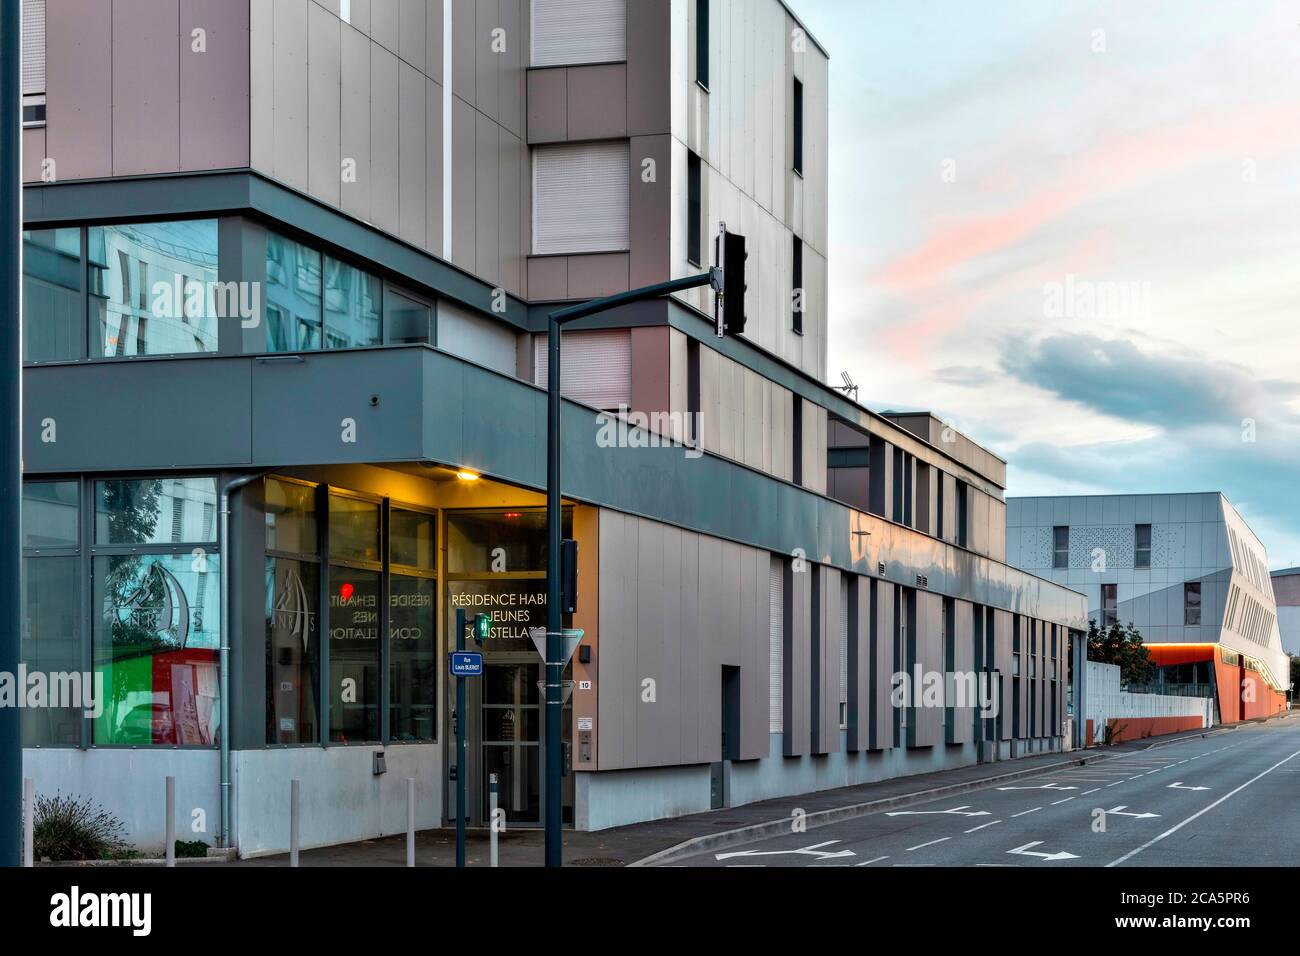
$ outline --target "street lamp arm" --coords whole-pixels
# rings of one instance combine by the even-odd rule
[[[717,290],[721,289],[722,269],[714,268],[706,273],[660,283],[568,306],[551,313],[549,320],[561,325],[605,311],[636,302],[657,298],[677,292],[711,285]]]

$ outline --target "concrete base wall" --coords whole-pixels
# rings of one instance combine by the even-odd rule
[[[287,851],[289,842],[290,780],[300,780],[300,836],[302,848],[332,845],[406,832],[406,779],[416,778],[416,829],[438,828],[442,814],[442,773],[441,746],[430,744],[374,747],[289,748],[234,753],[235,816],[233,825],[241,858]],[[376,777],[372,772],[373,752],[384,751],[388,772]]]
[[[433,744],[375,747],[292,748],[232,753],[234,803],[231,809],[233,839],[242,857],[288,851],[290,779],[301,780],[301,838],[303,848],[339,844],[406,831],[406,778],[417,778],[417,829],[437,828],[442,818],[442,747]],[[165,841],[165,777],[176,777],[176,838],[216,844],[220,833],[220,756],[216,750],[139,749],[97,749],[24,749],[24,776],[33,778],[38,795],[71,794],[90,797],[123,822],[129,842],[147,855],[161,855]],[[372,774],[373,752],[383,749],[388,771],[379,777]]]
[[[767,759],[730,762],[725,766],[727,806],[739,806],[770,799],[955,768],[979,762],[977,744],[941,745],[935,747],[847,753],[841,731],[841,748],[836,752],[815,756],[784,757],[782,734],[771,734]],[[591,831],[707,811],[711,804],[710,765],[699,765],[576,774],[577,829]],[[1061,750],[1061,738],[1044,738],[999,743],[998,759]]]
[[[52,796],[56,793],[91,798],[124,823],[128,841],[147,855],[161,855],[165,846],[165,777],[176,777],[176,835],[181,840],[201,840],[215,846],[220,830],[220,754],[214,750],[163,749],[26,749],[23,753],[23,776],[33,778],[37,795]]]

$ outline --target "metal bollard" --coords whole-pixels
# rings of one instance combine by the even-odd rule
[[[299,867],[299,845],[300,823],[299,815],[300,795],[300,781],[292,778],[291,783],[290,832],[290,867]]]
[[[29,868],[34,867],[34,826],[35,822],[34,801],[34,778],[24,778],[24,831],[23,866]]]
[[[497,781],[497,774],[491,773],[489,777],[490,838],[490,866],[494,868],[498,867],[498,838],[497,815],[498,796]]]
[[[416,816],[415,805],[416,782],[414,778],[407,778],[407,837],[406,841],[407,857],[407,867],[415,867],[415,820]]]
[[[175,847],[176,836],[175,829],[175,776],[166,776],[165,781],[166,789],[165,862],[166,867],[172,867],[176,866]]]

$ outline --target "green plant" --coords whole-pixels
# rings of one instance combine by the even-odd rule
[[[178,858],[197,858],[206,857],[208,846],[203,840],[185,841],[179,839],[175,841],[175,856]]]
[[[1090,661],[1118,665],[1121,669],[1121,681],[1126,684],[1141,684],[1150,679],[1155,672],[1155,665],[1139,631],[1131,624],[1123,625],[1116,622],[1105,628],[1099,628],[1095,620],[1090,620],[1087,642],[1087,656]]]
[[[34,802],[35,820],[33,831],[33,850],[36,858],[58,861],[75,861],[121,857],[132,850],[125,837],[125,829],[121,821],[90,798],[56,793],[53,797],[37,795]]]

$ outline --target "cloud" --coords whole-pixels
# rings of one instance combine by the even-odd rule
[[[1021,381],[1049,391],[1063,399],[1108,416],[1174,430],[1195,429],[1227,423],[1238,429],[1246,418],[1291,431],[1300,428],[1300,420],[1285,405],[1300,394],[1298,383],[1256,378],[1250,369],[1228,362],[1207,359],[1191,354],[1158,354],[1141,350],[1133,341],[1103,338],[1086,334],[1055,334],[1034,343],[1007,341],[1000,356],[1003,370]]]

